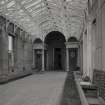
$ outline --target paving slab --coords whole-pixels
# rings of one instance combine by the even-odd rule
[[[66,72],[46,72],[42,74],[35,74],[31,76],[26,77],[15,81],[10,82],[6,84],[0,85],[0,105],[59,105],[60,96],[61,96],[64,84],[67,74]]]

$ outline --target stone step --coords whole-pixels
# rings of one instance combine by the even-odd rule
[[[97,98],[87,97],[87,102],[88,100],[89,105],[103,105],[99,99]]]

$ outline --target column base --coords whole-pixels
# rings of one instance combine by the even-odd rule
[[[46,71],[42,70],[38,73],[42,74]]]
[[[42,68],[41,72],[44,72],[45,70],[46,69]]]
[[[66,72],[69,72],[70,71],[69,68],[66,68]]]

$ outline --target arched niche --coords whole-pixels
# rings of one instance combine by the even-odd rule
[[[43,42],[40,38],[36,38],[33,42],[33,49],[43,49]]]
[[[75,37],[70,37],[68,40],[68,42],[78,42],[77,38]]]
[[[34,44],[41,44],[43,42],[40,38],[36,38],[33,43]]]

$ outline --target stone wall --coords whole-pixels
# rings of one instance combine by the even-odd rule
[[[8,79],[7,77],[8,73],[8,46],[7,48],[8,44],[7,41],[8,43],[8,38],[6,32],[6,19],[1,16],[0,19],[0,81],[4,81]]]
[[[105,100],[105,0],[96,0],[94,4],[93,2],[92,8],[91,6],[90,11],[91,11],[89,15],[90,15],[91,19],[92,29],[92,34],[91,32],[92,38],[92,54],[93,52],[92,56],[93,54],[92,63],[92,70],[94,70],[93,75],[93,83],[96,84],[99,90],[99,96],[103,97]]]
[[[32,73],[31,69],[32,65],[32,42],[28,34],[20,28],[15,25],[4,18],[5,17],[0,16],[0,82],[4,82],[11,79],[18,78],[18,77],[27,75]],[[13,37],[13,57],[14,59],[13,64],[11,64],[9,55],[8,50],[8,35],[12,35]]]
[[[105,72],[105,54],[104,56],[105,52],[105,0],[96,0],[95,3],[93,3],[92,7],[88,6],[90,7],[89,10],[89,15],[91,19],[90,22],[91,20],[91,24],[92,30],[91,29],[92,42],[92,51],[94,58],[92,58],[92,64],[93,62],[92,67],[92,69],[104,70]]]
[[[86,16],[87,18],[85,22],[90,24],[86,24],[87,33],[83,35],[83,38],[85,38],[84,43],[83,41],[84,58],[83,67],[84,65],[83,71],[85,72],[89,71],[91,73],[86,73],[91,77],[92,77],[91,81],[93,78],[93,83],[95,83],[98,87],[99,91],[99,95],[105,99],[105,0],[94,0],[93,4],[91,6],[88,2],[88,11]],[[90,40],[86,40],[86,38],[88,38],[88,36],[91,36],[91,39]],[[88,60],[89,56],[90,55],[91,55],[90,60]],[[89,46],[90,47],[90,51],[88,48],[85,48]],[[89,64],[91,64],[90,67],[89,69]],[[91,43],[91,46],[88,45]],[[85,68],[88,66],[88,69]],[[90,27],[90,28],[87,27],[91,26]],[[87,35],[87,37],[85,36]],[[88,53],[89,52],[91,53]]]

